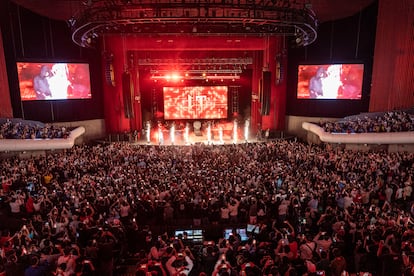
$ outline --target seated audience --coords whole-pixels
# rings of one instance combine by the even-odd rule
[[[384,114],[373,117],[367,116],[362,116],[351,119],[347,119],[334,122],[326,122],[319,124],[324,130],[325,132],[334,133],[366,133],[395,132],[401,132],[414,131],[414,114],[410,114],[403,111],[392,111],[386,112]]]

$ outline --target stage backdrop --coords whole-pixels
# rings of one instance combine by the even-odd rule
[[[226,58],[225,53],[238,52],[244,52],[253,57],[252,74],[250,86],[252,87],[251,95],[251,123],[253,130],[262,121],[262,117],[257,114],[260,110],[257,99],[258,90],[256,86],[260,82],[255,78],[261,77],[264,64],[269,64],[271,74],[270,113],[263,118],[265,127],[274,130],[284,128],[285,117],[286,85],[276,82],[275,73],[276,69],[276,54],[282,51],[281,37],[264,38],[260,37],[233,37],[229,39],[225,37],[170,37],[166,36],[158,37],[138,37],[115,35],[105,35],[104,40],[105,50],[102,56],[103,69],[108,62],[107,56],[112,56],[113,81],[106,81],[104,85],[104,98],[106,129],[110,133],[119,133],[142,129],[143,124],[141,100],[145,97],[137,81],[141,77],[135,66],[131,66],[131,62],[128,53],[133,51],[151,56],[151,53],[157,52],[158,58],[164,58],[174,54],[179,56],[191,51],[200,53],[203,58]],[[125,105],[128,105],[123,95],[122,76],[127,70],[130,74],[134,85],[131,92],[133,116],[125,116]],[[107,73],[104,68],[103,77]]]

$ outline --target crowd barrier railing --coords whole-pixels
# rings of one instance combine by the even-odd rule
[[[330,143],[353,144],[414,144],[414,132],[392,132],[370,133],[331,133],[325,132],[323,128],[313,123],[303,122],[302,124],[302,128],[317,135],[322,142]]]
[[[0,139],[0,152],[17,151],[28,151],[45,150],[64,149],[73,148],[76,139],[85,133],[85,128],[81,126],[71,131],[67,138],[45,139]]]

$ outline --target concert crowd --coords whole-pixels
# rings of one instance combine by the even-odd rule
[[[414,171],[414,153],[359,152],[347,151],[338,147],[309,145],[292,140],[275,140],[261,142],[224,145],[160,146],[117,143],[78,146],[64,151],[51,151],[44,155],[22,159],[15,157],[5,158],[0,161],[1,189],[0,275],[127,275],[126,269],[133,267],[132,275],[343,275],[351,273],[362,275],[414,275],[414,209],[412,187]],[[185,231],[177,235],[176,229],[203,229],[203,240],[197,240]],[[223,229],[233,229],[232,233],[223,234]]]

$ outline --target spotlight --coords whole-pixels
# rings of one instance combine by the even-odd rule
[[[151,125],[149,121],[147,121],[146,126],[146,138],[148,145],[150,142],[150,131]]]
[[[88,1],[83,1],[82,4],[86,6],[91,6],[92,4],[92,0],[86,0]]]
[[[238,131],[237,121],[235,120],[234,119],[233,126],[233,143],[236,144],[238,140],[238,139],[237,135]]]
[[[174,122],[172,126],[170,129],[170,140],[172,145],[174,145],[175,139],[175,127]]]
[[[250,121],[247,119],[245,122],[244,135],[245,141],[248,142],[249,134],[249,129]]]
[[[67,20],[67,22],[69,26],[70,27],[74,27],[76,23],[76,19],[73,17],[71,17],[71,18]]]

